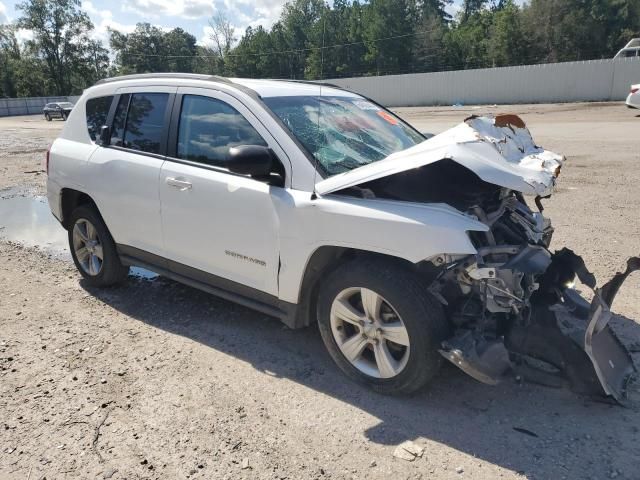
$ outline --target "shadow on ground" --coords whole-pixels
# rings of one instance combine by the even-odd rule
[[[340,373],[326,353],[316,328],[291,331],[276,320],[161,277],[152,282],[130,278],[126,285],[108,290],[86,289],[109,305],[135,319],[157,328],[186,337],[249,363],[256,369],[269,375],[287,378],[325,395],[331,396],[377,417],[381,422],[363,433],[367,439],[378,444],[395,445],[407,439],[423,439],[441,444],[535,479],[564,478],[637,478],[640,467],[637,451],[640,438],[640,410],[636,401],[629,409],[577,396],[568,391],[506,381],[497,387],[482,385],[451,366],[446,366],[430,388],[412,397],[384,397],[353,383]],[[640,338],[639,325],[626,323],[636,338]]]

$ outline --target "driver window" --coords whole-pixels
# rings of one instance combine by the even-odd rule
[[[267,146],[266,142],[244,117],[235,109],[226,103],[217,99],[194,95],[183,95],[178,132],[177,154],[178,158],[215,166],[226,166],[229,150],[232,146],[243,145],[256,145]]]

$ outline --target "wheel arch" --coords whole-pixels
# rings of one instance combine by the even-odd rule
[[[323,279],[339,266],[346,262],[358,259],[362,260],[383,261],[391,263],[411,273],[420,275],[426,279],[435,276],[435,267],[431,268],[427,262],[422,262],[415,264],[404,258],[372,251],[340,246],[324,245],[312,252],[308,259],[303,273],[298,295],[298,305],[296,313],[295,326],[300,327],[309,326],[315,321],[316,313],[318,292]]]
[[[81,205],[89,205],[96,209],[99,215],[99,210],[94,200],[87,193],[77,190],[69,188],[63,188],[61,191],[61,222],[64,228],[68,230],[70,228],[69,221],[74,210]]]

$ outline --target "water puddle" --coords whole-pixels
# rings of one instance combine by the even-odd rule
[[[0,200],[0,237],[30,247],[37,247],[50,254],[71,259],[68,249],[67,233],[52,215],[45,196],[31,197],[16,196]]]
[[[42,196],[31,197],[19,196],[0,199],[0,238],[29,247],[35,247],[53,256],[71,261],[71,256],[69,252],[67,233],[51,213],[46,197]],[[131,267],[130,275],[138,278],[151,279],[157,277],[157,273],[138,267]]]

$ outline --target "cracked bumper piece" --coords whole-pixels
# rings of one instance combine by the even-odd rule
[[[540,279],[540,288],[531,298],[531,310],[526,322],[514,325],[500,339],[488,340],[467,329],[444,342],[440,351],[443,356],[474,378],[484,383],[495,385],[511,370],[529,381],[555,387],[567,387],[580,394],[609,397],[624,404],[628,384],[636,372],[631,356],[616,336],[609,323],[612,317],[611,305],[620,287],[629,275],[640,268],[640,257],[633,257],[628,260],[626,269],[598,288],[593,274],[587,270],[582,259],[569,249],[563,249],[552,256],[551,262]],[[590,304],[574,290],[566,287],[576,276],[595,293]]]

